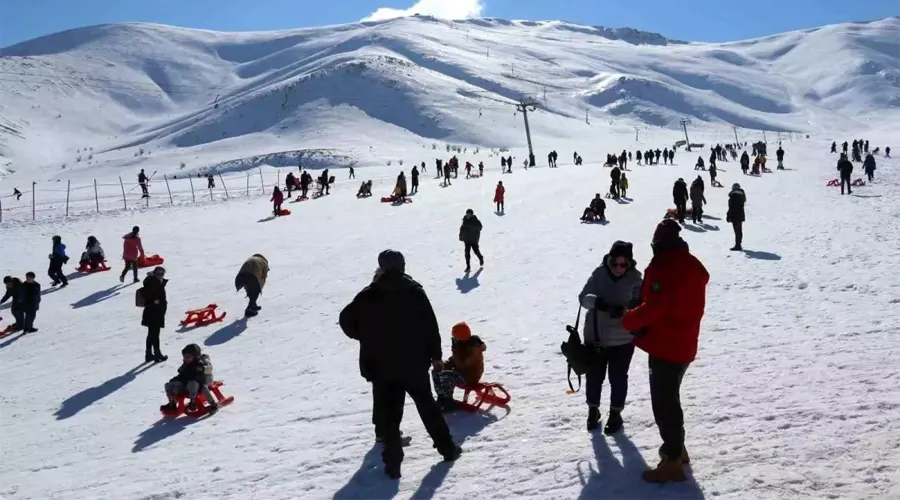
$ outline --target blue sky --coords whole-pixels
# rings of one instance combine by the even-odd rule
[[[839,22],[875,19],[900,14],[900,0],[556,0],[419,0],[419,8],[452,17],[475,13],[485,17],[540,20],[560,19],[586,24],[633,28],[660,33],[668,37],[694,41],[726,41],[762,36],[779,32]],[[409,9],[417,0],[39,0],[0,0],[0,47],[57,31],[89,25],[115,22],[140,21],[227,31],[265,30],[315,26],[353,22],[368,17],[380,8]]]

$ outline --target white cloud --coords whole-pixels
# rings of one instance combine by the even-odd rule
[[[417,0],[413,6],[407,9],[379,8],[361,21],[378,21],[409,16],[416,14],[431,16],[442,19],[463,19],[481,17],[484,6],[483,0]]]

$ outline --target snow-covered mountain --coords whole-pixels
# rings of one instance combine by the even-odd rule
[[[191,157],[201,164],[281,151],[332,148],[361,155],[371,144],[429,144],[434,141],[490,147],[518,146],[523,141],[522,124],[511,103],[533,97],[540,108],[531,121],[534,134],[548,141],[607,126],[630,129],[632,125],[674,127],[686,116],[696,125],[726,123],[749,129],[813,132],[823,130],[868,128],[900,113],[900,16],[867,23],[848,23],[726,44],[689,43],[629,29],[612,29],[555,21],[540,22],[481,19],[448,22],[425,16],[386,21],[263,33],[224,33],[150,24],[100,25],[49,35],[0,50],[0,163],[0,173],[42,167],[42,175],[55,176],[81,166],[130,166],[156,156],[160,168],[178,168],[174,158]]]

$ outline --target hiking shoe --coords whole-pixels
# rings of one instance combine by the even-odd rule
[[[444,461],[451,462],[456,460],[460,457],[462,453],[462,448],[458,445],[454,444],[450,447],[445,449],[439,450],[440,454],[444,457]]]
[[[401,477],[401,469],[399,464],[395,465],[388,465],[386,464],[384,468],[384,472],[390,479],[395,480],[399,480]]]
[[[169,413],[177,411],[177,404],[173,401],[161,406],[160,409],[161,411]]]
[[[690,458],[686,449],[686,447],[683,447],[681,456],[680,460],[683,465],[690,465]],[[663,450],[663,446],[661,445],[658,451],[659,456],[661,460],[665,460],[666,458]]]
[[[612,435],[620,431],[623,427],[623,421],[621,416],[621,412],[617,410],[611,410],[608,416],[607,422],[604,430],[604,434],[608,435]]]
[[[587,431],[591,432],[597,429],[600,425],[601,419],[600,415],[599,408],[595,407],[589,407],[589,411],[586,424]]]
[[[156,363],[165,362],[168,358],[169,357],[161,354],[160,354],[156,356],[155,356],[153,360]]]
[[[196,412],[198,408],[197,407],[196,401],[192,400],[186,405],[186,411],[191,412]]]
[[[687,480],[681,460],[662,460],[655,469],[651,469],[644,472],[642,477],[645,481],[653,483],[682,482]]]
[[[211,402],[210,404],[209,402],[208,413],[209,415],[213,415],[219,411],[219,404],[215,402]]]

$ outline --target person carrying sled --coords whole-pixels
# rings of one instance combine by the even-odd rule
[[[134,225],[131,232],[123,236],[123,259],[125,266],[120,276],[119,282],[124,282],[125,277],[130,269],[133,273],[133,283],[139,283],[138,272],[138,260],[145,257],[145,254],[139,234],[140,228]]]
[[[486,349],[486,345],[477,335],[473,335],[468,324],[463,321],[453,326],[451,332],[451,342],[452,354],[450,359],[442,363],[432,371],[432,378],[437,396],[437,402],[443,412],[455,411],[459,406],[453,398],[454,387],[458,385],[465,386],[472,386],[479,383],[484,371],[484,361],[483,354]]]
[[[96,270],[105,260],[105,254],[97,238],[93,236],[88,236],[85,250],[82,254],[79,264],[83,269],[87,269]]]
[[[680,223],[684,224],[684,220],[686,215],[686,205],[689,198],[689,194],[686,182],[681,177],[673,184],[673,200],[675,205],[677,217]]]
[[[699,175],[692,183],[689,193],[692,207],[692,220],[694,224],[702,224],[703,205],[707,203],[704,193],[705,187],[702,179]]]
[[[496,205],[496,213],[503,213],[505,210],[505,205],[504,201],[505,197],[505,188],[502,183],[502,181],[498,181],[498,183],[495,189],[495,192],[493,200]]]
[[[255,317],[262,308],[257,304],[257,299],[261,294],[266,282],[269,270],[269,264],[266,258],[261,254],[255,254],[244,262],[235,278],[235,285],[236,291],[245,290],[249,301],[245,311],[245,317]]]
[[[198,345],[192,343],[182,349],[183,363],[178,369],[178,374],[164,385],[164,389],[169,403],[160,407],[161,411],[171,413],[177,411],[176,397],[183,394],[187,394],[189,399],[185,409],[189,412],[196,412],[198,408],[197,400],[198,394],[202,392],[209,407],[208,414],[215,414],[219,409],[219,405],[208,387],[213,381],[213,367],[209,356],[203,353]]]
[[[420,417],[436,448],[446,461],[454,461],[460,457],[462,449],[454,442],[440,408],[434,398],[429,380],[429,368],[439,369],[443,368],[440,331],[432,306],[421,285],[405,274],[405,259],[399,251],[385,250],[378,255],[378,266],[372,283],[365,287],[340,313],[339,324],[346,336],[359,342],[359,363],[361,375],[373,383],[373,419],[375,423],[376,440],[381,440],[383,444],[382,458],[386,475],[392,479],[399,479],[404,455],[401,429],[404,401],[407,394],[413,399]]]
[[[733,251],[742,251],[742,243],[743,235],[742,226],[745,219],[745,211],[746,195],[744,191],[738,183],[734,183],[728,197],[728,209],[726,215],[726,222],[732,224],[735,240],[735,245],[730,249]]]
[[[25,324],[24,311],[25,306],[24,301],[24,297],[23,284],[21,279],[10,276],[4,276],[3,281],[5,288],[5,293],[0,301],[1,305],[12,298],[10,311],[14,318],[14,322],[10,327],[10,332],[16,332],[22,330]]]
[[[60,285],[65,288],[68,284],[68,280],[65,274],[62,270],[62,266],[70,260],[66,253],[66,245],[62,243],[61,237],[57,235],[52,237],[52,251],[49,257],[50,262],[48,270],[48,274],[52,281],[51,287]]]
[[[281,215],[282,209],[282,204],[284,200],[284,195],[278,186],[274,186],[272,196],[270,200],[273,204],[273,213],[276,217]]]
[[[591,432],[600,426],[600,404],[603,383],[608,373],[611,392],[609,413],[604,433],[610,436],[621,430],[623,423],[621,415],[625,405],[628,387],[628,373],[634,350],[634,337],[622,327],[622,316],[626,309],[639,305],[642,274],[635,267],[632,243],[617,240],[586,282],[579,296],[580,305],[586,310],[583,334],[585,346],[593,349],[593,360],[586,374],[586,402],[588,407],[587,430]]]
[[[165,318],[167,311],[167,299],[166,286],[169,280],[165,278],[166,270],[159,265],[153,271],[148,273],[143,282],[143,287],[140,292],[143,297],[143,308],[141,325],[147,328],[147,334],[145,344],[145,362],[159,363],[165,361],[169,358],[161,353],[160,342],[160,332],[165,326]]]
[[[876,169],[876,164],[875,159],[872,153],[867,153],[863,166],[869,182],[872,182],[874,178],[874,173]]]
[[[841,194],[844,195],[844,186],[846,185],[846,190],[848,195],[852,194],[851,187],[851,176],[854,168],[852,162],[848,159],[846,154],[842,153],[837,165],[837,169],[840,174],[841,190]]]
[[[688,480],[683,467],[691,462],[685,446],[684,415],[679,395],[685,372],[696,357],[701,322],[704,315],[709,274],[701,262],[690,253],[687,243],[679,235],[681,227],[672,220],[663,220],[656,228],[652,241],[653,256],[644,273],[639,306],[627,310],[621,319],[624,331],[639,332],[635,339],[636,347],[648,353],[649,362],[650,394],[654,418],[663,443],[659,451],[660,461],[656,468],[644,472],[643,479],[651,483],[678,482]]]
[[[484,259],[480,251],[479,245],[480,237],[483,226],[472,209],[467,209],[459,230],[459,240],[464,243],[464,255],[466,264],[465,273],[469,273],[471,269],[470,263],[471,257],[471,252],[474,252],[476,256],[479,260],[480,266],[484,266]]]

